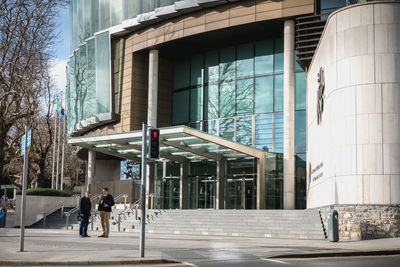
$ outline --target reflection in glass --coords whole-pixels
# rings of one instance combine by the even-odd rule
[[[284,60],[283,51],[283,38],[278,38],[274,40],[274,44],[275,60],[275,70],[274,68],[275,73],[283,73],[283,64]]]
[[[256,42],[255,47],[256,51],[255,60],[255,75],[272,74],[273,72],[273,62],[274,58],[273,51],[273,40],[271,39],[272,40],[268,40]]]
[[[267,158],[266,163],[266,168],[265,193],[265,209],[283,209],[283,164],[284,164],[282,155],[278,154],[271,157]]]
[[[306,83],[305,72],[297,72],[299,73],[295,73],[295,109],[298,110],[306,109]]]
[[[252,146],[252,119],[251,115],[246,117],[240,117],[236,119],[236,142],[240,143],[247,146]]]
[[[259,149],[263,150],[267,152],[272,152],[273,150],[273,114],[267,114],[265,115],[257,115],[255,118],[255,146],[258,150]]]
[[[213,85],[205,86],[205,99],[207,104],[206,104],[205,108],[204,119],[211,119],[218,118],[218,98],[219,100],[218,93],[218,84],[211,84]]]
[[[110,79],[110,66],[109,62],[110,56],[110,45],[109,32],[105,32],[95,36],[97,37],[95,38],[96,52],[96,95],[98,106],[98,114],[110,112],[110,86],[111,88]]]
[[[295,114],[295,152],[298,153],[302,153],[306,152],[306,111],[296,111]]]
[[[220,67],[219,72],[220,70],[220,75],[219,79],[222,81],[232,80],[235,79],[235,48],[233,45],[232,47],[222,48],[220,51]]]
[[[237,115],[242,115],[253,114],[253,93],[254,81],[252,77],[251,79],[249,79],[237,80],[237,84],[236,103]]]
[[[254,52],[253,43],[247,43],[249,44],[245,44],[237,46],[237,62],[236,60],[237,68],[237,78],[250,77],[254,75],[254,66],[253,62],[254,56]]]
[[[306,209],[306,155],[307,154],[304,153],[300,154],[296,154],[295,161],[295,208],[298,209]]]
[[[207,83],[218,82],[219,78],[219,67],[218,50],[216,50],[205,53],[205,81],[203,82]]]
[[[224,138],[231,141],[234,141],[234,119],[220,119],[219,122],[219,135]]]
[[[281,153],[283,153],[283,147],[284,143],[283,139],[284,131],[284,118],[283,113],[277,113],[279,114],[275,114],[274,132],[275,140],[275,147],[274,152]]]
[[[283,75],[275,75],[274,78],[274,90],[275,88],[274,95],[274,111],[277,112],[282,112],[283,110],[284,100],[283,83]]]
[[[255,79],[255,113],[266,113],[273,112],[274,106],[273,108],[274,97],[273,90],[274,86],[273,81],[273,76],[263,76],[265,77],[260,77]]]
[[[234,106],[235,100],[235,82],[233,81],[231,82],[227,82],[221,83],[220,88],[220,99],[219,103],[220,111],[220,116],[222,117],[226,117],[235,115],[235,104]]]
[[[202,106],[203,108],[203,92],[202,87],[198,87],[198,88],[191,89],[190,98],[190,121],[197,121],[202,120],[202,115],[203,111]]]

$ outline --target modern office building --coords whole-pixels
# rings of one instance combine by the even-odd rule
[[[106,184],[114,191],[129,190],[130,180],[121,180],[121,176],[134,178],[140,174],[142,122],[161,129],[161,160],[148,165],[147,193],[154,194],[154,207],[168,209],[192,209],[203,208],[226,209],[294,209],[317,208],[332,205],[400,205],[400,114],[400,5],[398,1],[369,2],[320,0],[179,0],[72,0],[70,6],[72,27],[71,36],[71,55],[67,70],[67,102],[69,143],[83,148],[77,155],[88,160],[88,182],[94,189]]]

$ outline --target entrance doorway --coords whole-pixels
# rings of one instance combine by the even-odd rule
[[[254,178],[238,177],[231,177],[226,180],[226,199],[227,197],[226,208],[229,209],[254,209],[256,206],[256,199],[255,182]]]
[[[190,209],[214,209],[216,201],[216,176],[199,176],[193,177],[193,176],[189,178],[189,183],[190,205]]]
[[[156,180],[156,202],[157,200],[156,207],[163,209],[176,209],[180,208],[180,176],[176,177],[164,177]]]

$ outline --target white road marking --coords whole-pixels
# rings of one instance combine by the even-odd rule
[[[276,263],[285,264],[289,264],[289,263],[282,261],[270,259],[264,258],[261,260],[268,261]]]

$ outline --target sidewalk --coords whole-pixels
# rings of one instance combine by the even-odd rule
[[[302,240],[232,237],[191,236],[150,234],[146,234],[146,257],[142,261],[139,256],[139,235],[134,233],[112,233],[108,239],[98,238],[98,232],[89,232],[90,238],[79,238],[76,231],[66,230],[26,229],[25,248],[26,252],[17,252],[19,248],[19,229],[9,228],[0,228],[0,265],[33,265],[37,264],[52,265],[62,265],[85,264],[93,265],[106,263],[111,264],[132,264],[145,263],[150,264],[172,262],[189,262],[193,263],[212,260],[235,259],[255,259],[276,257],[333,256],[338,255],[342,256],[347,254],[356,255],[368,254],[369,255],[390,253],[395,254],[400,254],[400,238],[359,241],[351,241],[334,243],[322,240]]]

